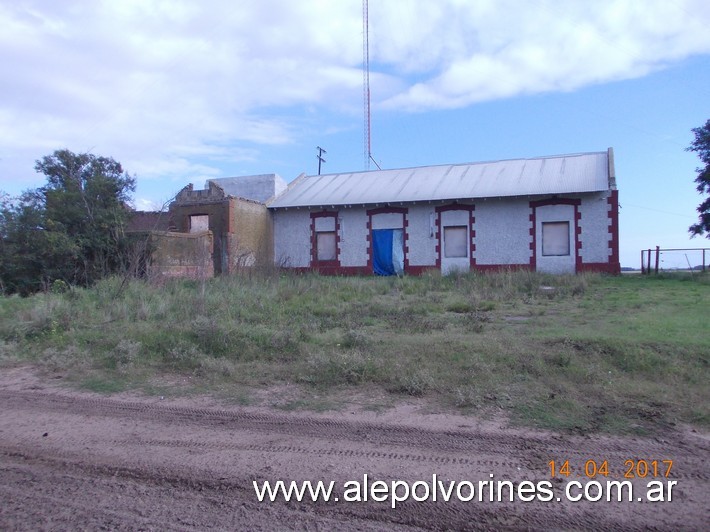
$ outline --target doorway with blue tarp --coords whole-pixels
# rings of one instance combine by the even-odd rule
[[[379,229],[372,231],[373,261],[373,270],[375,274],[384,276],[401,275],[404,273],[404,242],[402,229]]]

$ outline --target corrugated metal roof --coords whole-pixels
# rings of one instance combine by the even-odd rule
[[[301,176],[289,185],[288,189],[269,203],[269,208],[275,208],[427,201],[574,193],[608,190],[610,186],[608,152],[599,152],[526,159],[435,166],[313,176]]]

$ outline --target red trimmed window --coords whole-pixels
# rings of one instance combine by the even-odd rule
[[[542,222],[542,256],[570,256],[570,244],[569,229],[570,225],[568,221],[562,221],[558,222]]]
[[[318,262],[331,261],[335,261],[337,258],[336,231],[316,231],[316,259]]]
[[[468,245],[467,241],[468,229],[465,225],[459,226],[444,226],[444,252],[443,256],[446,258],[464,258],[468,257]]]
[[[322,211],[324,212],[311,213],[311,261],[313,266],[338,266],[338,261],[339,225],[337,216],[337,212]]]

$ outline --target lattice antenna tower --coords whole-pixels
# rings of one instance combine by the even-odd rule
[[[371,152],[371,124],[370,101],[369,66],[369,0],[363,0],[363,90],[364,112],[364,162],[365,170],[370,170]]]

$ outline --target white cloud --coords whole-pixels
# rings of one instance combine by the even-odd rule
[[[164,206],[155,201],[149,199],[143,198],[138,198],[134,200],[133,205],[134,209],[140,211],[154,211],[161,210]]]
[[[637,77],[691,55],[710,52],[710,5],[702,1],[670,2],[662,1],[632,2],[626,0],[560,2],[541,0],[536,2],[448,2],[427,6],[425,29],[417,34],[413,26],[390,34],[382,29],[382,58],[397,67],[417,71],[419,79],[403,91],[387,99],[382,105],[390,109],[423,110],[435,108],[455,108],[482,101],[529,93],[572,90],[590,84]],[[386,5],[382,24],[393,25],[397,15],[390,3]]]
[[[28,0],[0,5],[0,59],[5,71],[0,89],[0,178],[31,183],[33,160],[61,147],[113,156],[142,177],[213,177],[223,162],[259,159],[259,146],[288,144],[298,138],[306,124],[294,120],[291,108],[317,109],[317,114],[335,113],[330,128],[346,127],[341,122],[360,122],[362,90],[362,23],[361,0],[332,1],[246,0],[238,2],[177,0],[77,1]],[[373,103],[400,112],[467,106],[472,103],[530,93],[572,90],[589,84],[640,76],[693,54],[710,53],[710,5],[704,0],[594,1],[506,0],[370,1],[370,30]]]

